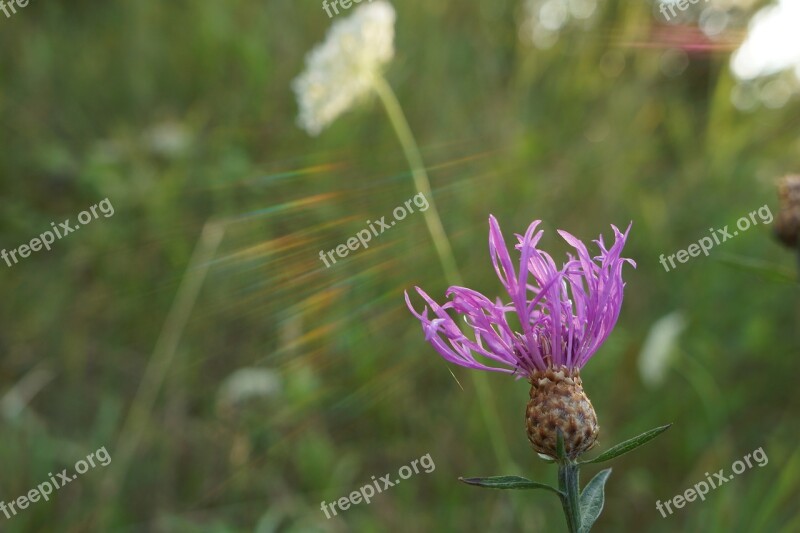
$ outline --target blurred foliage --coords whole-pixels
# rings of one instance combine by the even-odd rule
[[[417,284],[437,296],[447,287],[421,216],[415,215],[327,270],[317,258],[415,194],[399,147],[379,105],[373,100],[344,116],[316,139],[295,127],[296,106],[288,85],[331,22],[316,2],[32,2],[10,18],[0,17],[1,246],[10,250],[108,196],[116,211],[1,273],[0,390],[3,396],[0,499],[10,501],[102,445],[114,459],[116,439],[205,221],[223,221],[226,231],[120,494],[101,508],[104,472],[99,467],[9,520],[0,515],[0,531],[91,531],[100,512],[110,513],[110,531],[228,532],[257,531],[551,531],[564,527],[557,499],[526,495],[516,512],[508,496],[458,484],[457,476],[518,475],[552,483],[556,473],[529,449],[522,422],[529,387],[504,375],[489,375],[501,426],[519,472],[499,472],[464,368],[451,369],[433,352],[403,303],[402,292]],[[487,217],[494,212],[506,232],[521,232],[534,217],[545,220],[545,245],[557,258],[567,250],[554,231],[561,227],[586,240],[634,221],[626,252],[639,266],[626,272],[626,298],[618,327],[582,375],[601,424],[601,449],[663,423],[676,424],[654,443],[615,462],[597,531],[800,531],[795,501],[800,485],[797,412],[797,284],[731,260],[792,272],[797,259],[772,241],[769,227],[761,224],[669,273],[657,261],[766,204],[778,209],[773,180],[800,167],[797,97],[782,108],[740,112],[732,104],[728,52],[690,53],[684,71],[663,68],[676,51],[660,46],[638,46],[661,21],[647,3],[611,1],[600,4],[592,26],[565,28],[552,48],[536,49],[518,37],[523,8],[517,1],[474,2],[408,0],[397,6],[397,54],[387,73],[421,145],[444,221],[467,284],[491,296],[500,290],[487,253]],[[648,389],[639,377],[637,360],[652,324],[673,311],[687,320],[661,384]],[[656,499],[667,500],[761,446],[770,464],[752,470],[664,520],[655,508]],[[319,507],[428,453],[437,467],[327,521]],[[21,394],[23,408],[6,409]]]

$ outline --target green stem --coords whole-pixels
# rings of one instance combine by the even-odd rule
[[[420,152],[402,109],[391,87],[381,75],[375,75],[373,85],[386,110],[391,123],[395,131],[411,169],[414,185],[428,200],[430,207],[423,212],[426,224],[432,238],[448,282],[452,285],[463,285],[450,244],[444,229],[431,191],[430,184]]]
[[[426,225],[433,241],[448,283],[452,285],[463,285],[450,244],[442,224],[440,216],[434,200],[426,170],[416,142],[396,95],[386,80],[377,74],[373,79],[373,86],[385,109],[403,150],[411,171],[414,184],[417,190],[425,195],[430,206],[424,213]],[[510,453],[504,441],[500,438],[502,434],[493,400],[488,385],[486,376],[479,372],[469,372],[475,388],[481,414],[488,431],[494,453],[497,460],[503,468],[513,469]]]
[[[579,465],[571,462],[559,464],[558,469],[558,479],[559,489],[563,494],[561,500],[570,533],[578,533],[581,529],[580,503],[579,496]]]
[[[207,222],[204,226],[163,326],[132,403],[127,417],[119,434],[115,448],[114,467],[108,471],[103,482],[103,492],[100,505],[99,530],[103,530],[110,515],[111,506],[108,504],[115,498],[119,491],[145,432],[150,422],[158,395],[175,358],[181,337],[210,267],[210,263],[224,235],[224,229],[221,223]]]

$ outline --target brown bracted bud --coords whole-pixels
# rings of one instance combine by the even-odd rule
[[[785,246],[793,248],[797,247],[800,239],[800,175],[786,175],[778,182],[778,190],[780,199],[781,209],[776,217],[774,228],[775,235]]]
[[[531,387],[530,392],[530,400],[527,406],[526,417],[527,435],[534,449],[538,452],[556,459],[557,428],[563,433],[566,456],[573,460],[594,446],[599,430],[596,415],[592,405],[584,391],[578,369],[571,371],[564,366],[556,369],[550,368],[544,371],[538,371],[530,376]]]

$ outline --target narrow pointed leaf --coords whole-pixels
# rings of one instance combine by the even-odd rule
[[[598,473],[585,487],[580,496],[580,506],[581,524],[580,533],[588,533],[595,522],[600,515],[604,505],[604,486],[613,469],[609,468]]]
[[[544,489],[549,490],[561,496],[561,492],[549,485],[532,481],[520,476],[494,476],[496,477],[478,478],[459,478],[459,480],[467,484],[486,488],[503,489]]]
[[[672,423],[667,425],[652,429],[638,436],[628,440],[614,446],[597,457],[587,461],[583,461],[582,464],[603,462],[629,452],[651,440],[671,427]]]

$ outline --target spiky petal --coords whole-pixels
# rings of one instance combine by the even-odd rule
[[[515,269],[498,223],[494,216],[490,216],[489,249],[494,268],[511,301],[504,303],[500,300],[493,302],[483,295],[469,288],[453,286],[445,293],[451,300],[440,306],[420,288],[415,289],[428,305],[420,313],[415,310],[406,292],[406,302],[412,313],[420,320],[427,339],[445,359],[464,367],[510,373],[528,377],[548,369],[564,367],[570,372],[582,368],[608,337],[618,318],[623,298],[622,266],[627,261],[635,267],[634,261],[620,257],[631,226],[623,233],[613,226],[614,244],[608,249],[601,235],[596,241],[600,254],[592,258],[583,242],[565,231],[558,231],[562,238],[575,249],[576,257],[568,254],[568,259],[559,269],[550,255],[537,247],[544,231],[537,229],[541,222],[537,220],[531,223],[524,235],[518,235],[519,269]],[[472,331],[472,336],[466,335],[456,323],[450,311],[462,316]],[[514,331],[507,316],[510,312],[516,314],[522,331]],[[480,355],[485,363],[475,357]]]

